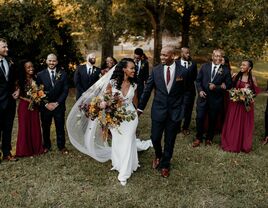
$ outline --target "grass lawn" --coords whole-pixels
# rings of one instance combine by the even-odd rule
[[[117,180],[117,172],[110,170],[112,162],[100,163],[74,149],[67,137],[67,148],[71,150],[69,155],[62,155],[56,150],[55,129],[52,130],[53,150],[47,154],[31,158],[23,158],[15,163],[1,162],[0,167],[0,207],[22,208],[51,207],[55,208],[76,207],[123,207],[132,208],[140,207],[197,208],[221,208],[238,207],[249,208],[255,207],[262,208],[268,207],[268,145],[263,146],[259,143],[264,134],[264,113],[267,95],[263,93],[256,98],[255,113],[255,131],[253,139],[253,151],[248,154],[241,153],[237,154],[225,152],[219,149],[220,137],[216,137],[212,147],[202,147],[194,149],[191,146],[195,130],[194,113],[191,128],[191,135],[185,137],[179,134],[177,138],[173,157],[170,177],[166,179],[162,178],[159,173],[151,169],[151,162],[154,155],[153,149],[139,153],[140,167],[131,177],[123,188]],[[144,114],[140,119],[139,130],[141,138],[149,138],[150,126],[150,105],[148,105]],[[262,70],[256,70],[257,80],[263,80],[263,87],[267,76],[264,64]],[[67,102],[67,114],[75,101],[73,89],[71,89]],[[13,147],[15,147],[17,128],[16,120],[14,122]]]

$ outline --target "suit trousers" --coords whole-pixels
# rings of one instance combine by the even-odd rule
[[[196,125],[197,131],[196,138],[202,141],[204,132],[204,128],[205,118],[207,114],[208,116],[208,128],[207,132],[206,139],[211,140],[214,138],[214,134],[218,116],[220,115],[220,112],[222,108],[221,106],[216,106],[214,105],[213,107],[205,106],[202,107],[198,106],[197,107]]]
[[[64,128],[65,118],[65,111],[62,109],[57,109],[57,107],[54,111],[50,111],[46,109],[42,110],[41,113],[41,117],[43,136],[44,144],[44,148],[50,149],[51,148],[50,131],[53,117],[54,119],[55,126],[56,128],[57,146],[59,150],[65,148],[65,132]]]
[[[268,98],[267,101],[265,113],[265,137],[267,137],[268,135]]]
[[[12,101],[8,103],[7,107],[4,109],[0,108],[0,139],[2,139],[2,148],[3,156],[5,157],[9,155],[12,148],[11,147],[11,140],[12,136],[13,122],[15,117],[16,111],[16,102],[12,100]]]
[[[188,97],[184,99],[184,107],[185,105],[184,114],[184,119],[182,129],[184,130],[188,130],[191,122],[193,108],[195,100],[195,93],[190,93]]]
[[[172,157],[173,153],[174,146],[177,133],[177,129],[179,124],[179,122],[175,122],[173,121],[168,117],[165,121],[161,121],[161,122],[153,120],[152,119],[151,138],[155,151],[155,157],[161,159],[160,164],[160,168],[169,168],[170,166],[170,161]],[[163,132],[164,134],[164,151],[162,151],[162,147],[161,143]]]

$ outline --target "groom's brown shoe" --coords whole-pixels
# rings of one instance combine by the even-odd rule
[[[153,169],[157,169],[158,168],[160,163],[160,159],[159,158],[155,158],[152,163],[152,167]]]
[[[165,168],[161,169],[161,176],[165,178],[167,178],[169,175],[169,169]]]

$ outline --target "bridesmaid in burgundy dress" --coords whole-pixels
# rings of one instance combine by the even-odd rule
[[[252,147],[252,141],[254,125],[254,105],[255,104],[251,103],[250,110],[246,111],[244,104],[240,102],[233,102],[229,100],[228,108],[222,132],[221,146],[224,151],[235,152],[243,152],[247,153],[251,151]],[[251,60],[243,60],[240,67],[240,71],[234,78],[233,87],[238,88],[250,88],[254,94],[258,94],[260,90],[257,86],[256,77],[252,76],[252,72],[253,64]]]
[[[16,148],[16,157],[22,157],[38,155],[43,153],[42,140],[39,113],[37,106],[34,106],[32,110],[28,109],[29,104],[29,100],[26,94],[29,87],[35,79],[33,64],[29,61],[25,61],[22,65],[24,67],[20,69],[19,85],[20,91],[20,99],[18,107],[18,132]]]

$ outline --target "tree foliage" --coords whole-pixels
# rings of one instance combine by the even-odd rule
[[[59,17],[55,16],[53,6],[51,0],[27,0],[19,1],[13,0],[3,1],[0,5],[0,36],[6,38],[9,43],[10,54],[15,60],[26,59],[30,59],[38,64],[43,62],[48,54],[53,52],[57,54],[61,65],[68,67],[70,63],[76,63],[79,58],[79,53],[71,36],[71,27],[67,24],[63,24],[62,19]]]

